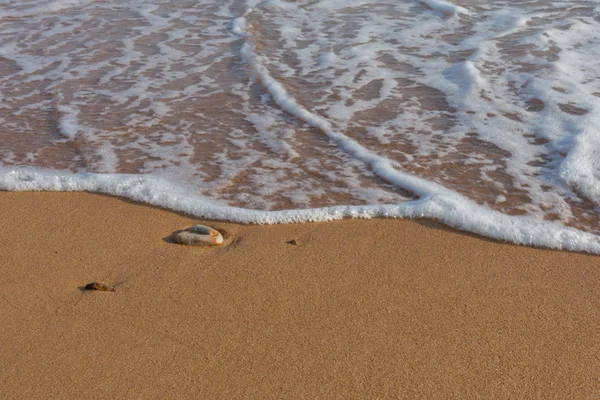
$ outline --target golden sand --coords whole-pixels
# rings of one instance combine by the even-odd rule
[[[0,198],[0,359],[0,397],[4,399],[94,398],[168,398],[172,399],[261,398],[311,399],[390,398],[423,399],[596,398],[600,391],[600,257],[515,246],[449,230],[434,223],[402,220],[349,220],[326,223],[268,226],[250,226],[204,221],[110,197],[81,193],[1,193]],[[225,234],[225,247],[186,247],[173,243],[172,234],[196,223],[211,225]],[[82,290],[91,281],[116,289],[112,292]]]

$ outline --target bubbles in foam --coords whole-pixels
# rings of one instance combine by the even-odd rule
[[[14,168],[9,172],[11,179],[17,182],[31,182],[35,180],[36,176],[36,172],[34,168],[29,166],[18,166]]]

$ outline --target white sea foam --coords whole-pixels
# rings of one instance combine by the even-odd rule
[[[272,224],[326,221],[347,218],[370,218],[377,217],[400,218],[431,218],[456,228],[515,243],[600,254],[600,237],[571,228],[567,228],[558,223],[536,221],[530,218],[510,216],[481,207],[474,203],[458,196],[428,196],[424,199],[392,205],[352,206],[340,206],[317,209],[270,211],[259,211],[232,207],[203,196],[190,196],[188,191],[172,182],[151,176],[96,174],[70,174],[39,170],[33,174],[24,174],[18,171],[0,168],[0,190],[23,191],[41,190],[50,191],[84,191],[97,192],[129,198],[145,203],[157,205],[209,219],[215,219],[243,223]]]
[[[76,108],[68,106],[61,105],[57,107],[57,111],[62,114],[59,118],[59,123],[58,125],[60,133],[67,138],[73,140],[79,131],[77,120],[77,116],[80,112]]]
[[[356,217],[431,218],[460,229],[515,243],[600,253],[598,232],[600,197],[600,92],[598,58],[600,51],[599,22],[592,17],[599,9],[597,2],[533,2],[416,0],[396,2],[327,0],[305,2],[238,0],[184,2],[176,7],[158,1],[113,3],[82,0],[26,1],[17,3],[0,0],[1,107],[0,188],[7,190],[87,190],[122,196],[209,218],[255,223],[283,223]],[[37,169],[14,169],[21,163]]]
[[[244,17],[237,17],[239,18],[235,18],[232,22],[231,30],[234,34],[242,36],[246,36],[246,18]],[[252,10],[250,9],[246,11],[245,15],[249,14]]]
[[[47,13],[52,13],[75,7],[79,7],[84,6],[92,2],[94,0],[42,0],[37,2],[27,1],[20,2],[21,9],[12,11],[8,10],[0,10],[0,18],[11,17],[15,18],[17,17],[42,16]]]
[[[459,14],[469,15],[471,13],[465,8],[446,1],[440,0],[418,0],[419,2],[424,4],[428,6],[432,9],[436,11],[440,12],[444,14],[449,14],[455,16]]]

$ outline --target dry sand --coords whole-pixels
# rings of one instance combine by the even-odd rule
[[[432,223],[398,220],[359,220],[279,226],[244,226],[217,222],[212,225],[227,232],[229,245],[220,249],[192,248],[170,243],[167,237],[199,220],[114,198],[84,193],[0,193],[0,399],[101,398],[237,399],[296,398],[399,398],[416,399],[597,398],[600,394],[600,257],[508,245],[449,230]],[[116,287],[116,292],[83,292],[79,288],[95,280]],[[285,243],[295,238],[299,246]]]

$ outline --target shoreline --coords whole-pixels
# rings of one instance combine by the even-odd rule
[[[514,245],[455,230],[432,221],[397,219],[346,220],[282,225],[248,225],[202,220],[116,197],[88,193],[0,192],[0,269],[0,312],[5,320],[0,332],[1,363],[0,396],[6,398],[62,398],[82,395],[191,398],[242,397],[345,398],[368,397],[395,398],[536,397],[591,398],[597,393],[600,307],[600,265],[598,256]],[[217,248],[192,248],[171,243],[170,236],[176,231],[202,221],[225,232],[226,246]],[[115,287],[115,293],[84,292],[78,289],[95,280]]]

